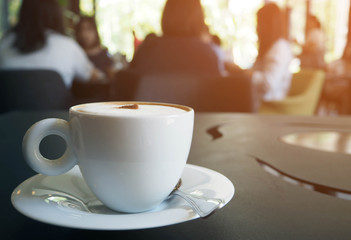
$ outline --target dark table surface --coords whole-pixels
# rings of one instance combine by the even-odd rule
[[[263,116],[247,114],[196,114],[193,143],[188,162],[220,172],[231,180],[236,190],[234,197],[226,206],[207,219],[198,219],[187,222],[164,227],[140,230],[110,231],[81,230],[55,226],[39,222],[24,216],[15,210],[11,203],[10,197],[13,189],[26,179],[36,174],[24,162],[21,151],[22,136],[32,123],[44,118],[53,117],[68,118],[67,112],[12,112],[0,116],[0,146],[1,160],[0,188],[1,192],[0,239],[81,239],[85,238],[98,239],[351,239],[351,117],[309,117]],[[48,143],[48,152],[53,151],[52,144]]]

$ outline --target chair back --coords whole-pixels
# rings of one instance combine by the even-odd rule
[[[207,77],[199,77],[192,75],[174,75],[170,74],[148,75],[140,76],[134,73],[122,72],[117,75],[115,89],[118,91],[114,98],[118,100],[147,101],[172,103],[190,106],[197,112],[254,112],[254,97],[250,79],[244,73],[226,77],[219,76]]]
[[[265,114],[277,114],[300,115],[314,115],[316,111],[321,95],[325,79],[325,72],[321,70],[309,69],[302,69],[293,75],[291,83],[290,89],[286,98],[280,101],[262,102],[259,112]]]
[[[34,70],[23,70],[18,69],[14,70],[0,70],[0,87],[1,91],[0,98],[0,112],[5,112],[15,110],[50,110],[67,109],[71,101],[71,97],[69,89],[67,89],[61,77],[57,72],[50,70],[44,70],[40,69]]]

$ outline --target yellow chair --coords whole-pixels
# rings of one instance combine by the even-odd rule
[[[314,115],[316,111],[322,91],[325,79],[325,72],[321,70],[307,69],[301,69],[300,72],[295,73],[292,78],[290,89],[285,99],[278,101],[262,102],[259,113],[266,114],[276,114],[299,115]]]

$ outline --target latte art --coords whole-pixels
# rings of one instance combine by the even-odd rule
[[[127,105],[123,105],[116,108],[118,109],[138,109],[139,107],[139,105],[137,104],[129,104]]]
[[[125,104],[117,102],[112,102],[110,103],[94,103],[79,105],[73,108],[75,109],[73,110],[83,113],[102,115],[115,116],[164,116],[184,113],[189,111],[188,109],[181,106],[178,107],[165,104],[145,103],[141,103]]]

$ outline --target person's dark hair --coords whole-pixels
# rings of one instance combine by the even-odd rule
[[[351,40],[347,40],[347,42],[344,48],[343,54],[342,57],[343,60],[349,63],[351,63]]]
[[[168,36],[201,36],[206,30],[206,25],[204,21],[204,15],[200,0],[168,0],[165,5],[163,12],[162,19],[162,27],[163,35]]]
[[[96,37],[95,44],[94,42],[93,47],[100,46],[101,44],[100,36],[99,35],[96,22],[94,17],[85,16],[81,16],[83,17],[80,17],[80,21],[76,24],[75,29],[76,39],[77,41],[83,49],[86,49],[92,46],[86,46],[84,43],[84,39],[82,39],[82,37],[80,33],[82,28],[83,23],[85,23],[85,22],[91,25],[95,31]]]
[[[59,33],[64,34],[63,17],[61,8],[58,4],[56,0],[23,0],[22,3],[19,14],[19,20],[16,26],[12,30],[15,35],[14,47],[18,49],[22,53],[29,53],[40,49],[45,46],[46,42],[46,30],[50,29]]]
[[[308,15],[308,18],[306,24],[306,28],[311,28],[306,30],[310,30],[314,28],[321,29],[321,24],[318,18],[314,15]]]
[[[211,35],[211,39],[214,44],[218,46],[221,46],[221,40],[218,35]]]
[[[257,13],[257,32],[259,44],[258,59],[262,58],[265,54],[278,39],[284,37],[284,18],[282,12],[278,6],[274,3],[268,3],[262,7]]]

